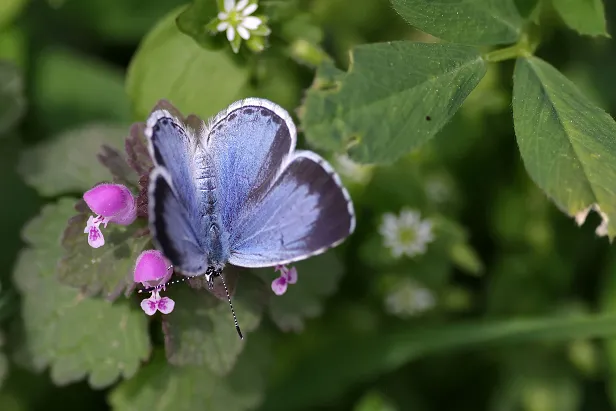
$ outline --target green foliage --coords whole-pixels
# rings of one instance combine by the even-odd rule
[[[147,366],[143,367],[135,379],[127,381],[117,386],[110,394],[109,401],[114,410],[121,411],[140,409],[186,411],[201,409],[240,411],[255,409],[263,399],[264,373],[270,356],[267,342],[255,335],[239,358],[235,371],[226,377],[221,377],[206,367],[191,366],[179,367],[168,367],[162,353],[158,353]]]
[[[271,318],[281,330],[301,332],[305,326],[304,320],[322,315],[324,299],[335,292],[343,272],[343,267],[334,254],[330,252],[295,264],[298,271],[298,275],[301,279],[302,287],[297,287],[290,285],[286,293],[280,297],[271,296],[269,304],[269,313]],[[269,285],[279,275],[270,268],[256,270],[256,274],[260,277]]]
[[[89,124],[65,132],[33,147],[24,152],[19,165],[19,171],[26,182],[37,190],[42,196],[51,196],[70,193],[83,192],[91,188],[94,184],[111,180],[109,174],[105,166],[96,161],[96,156],[101,150],[102,144],[117,148],[123,147],[128,128],[124,125],[101,124]]]
[[[348,150],[351,159],[364,163],[392,162],[405,153],[430,139],[451,119],[464,100],[485,74],[486,66],[478,51],[472,47],[449,44],[434,44],[398,42],[359,46],[353,50],[353,64],[346,74],[332,67],[330,62],[325,63],[308,93],[300,117],[308,140],[317,147],[340,152]]]
[[[436,3],[428,0],[391,0],[396,11],[410,24],[432,35],[448,41],[465,44],[488,45],[515,43],[521,35],[523,22],[514,0],[452,0],[440,3]]]
[[[567,25],[581,34],[593,36],[604,36],[609,37],[607,30],[605,16],[605,12],[602,0],[553,0],[553,5]]]
[[[20,119],[25,110],[25,101],[23,81],[21,74],[13,64],[0,59],[0,137],[4,136]]]
[[[0,7],[0,190],[0,263],[0,409],[4,411],[99,409],[123,410],[302,411],[317,409],[375,411],[451,409],[453,397],[456,411],[608,411],[616,404],[615,256],[610,241],[616,233],[615,89],[616,47],[607,30],[616,23],[609,3],[598,0],[261,0],[255,13],[268,23],[246,40],[237,36],[231,45],[216,27],[223,0],[164,1],[116,0],[5,0]],[[298,125],[298,148],[316,150],[331,163],[352,196],[358,227],[345,243],[324,254],[295,263],[299,280],[278,297],[270,287],[279,274],[271,267],[252,269],[227,266],[210,290],[204,277],[187,278],[176,272],[161,294],[176,303],[171,314],[144,315],[139,302],[151,296],[132,280],[135,261],[141,250],[154,248],[147,225],[150,160],[143,122],[161,98],[173,103],[159,105],[184,118],[193,112],[205,120],[243,97],[264,97],[286,108]],[[80,198],[85,190],[102,181],[125,184],[137,196],[138,219],[130,226],[104,226],[105,246],[90,249],[84,229],[90,212]],[[244,338],[237,335],[227,297],[228,289]]]
[[[252,338],[250,331],[256,330],[260,322],[265,298],[265,288],[244,273],[234,296],[233,305],[245,339],[241,340],[232,325],[233,319],[226,298],[222,301],[204,290],[196,290],[188,288],[172,290],[169,294],[174,300],[180,302],[175,310],[164,318],[163,325],[167,357],[170,363],[179,366],[206,366],[216,375],[225,375],[233,370],[239,355],[243,351],[246,340]]]
[[[591,206],[601,212],[603,223],[597,230],[597,235],[608,235],[612,239],[616,233],[616,143],[613,138],[616,133],[616,123],[614,119],[584,96],[577,87],[550,65],[539,58],[532,57],[518,60],[515,68],[513,99],[514,122],[518,144],[527,169],[531,177],[554,201],[563,211],[576,218],[577,224],[583,224]]]
[[[156,103],[163,98],[167,99],[185,115],[196,114],[205,119],[216,114],[220,109],[243,96],[243,87],[247,84],[249,73],[245,67],[238,65],[225,50],[205,50],[179,30],[175,22],[179,12],[175,11],[167,15],[145,38],[131,62],[127,75],[126,87],[133,104],[134,111],[139,118],[146,118]]]
[[[87,377],[89,384],[96,388],[106,387],[117,381],[119,377],[129,378],[135,374],[141,362],[149,356],[150,343],[147,333],[147,322],[142,313],[126,302],[113,304],[104,300],[87,298],[76,289],[58,284],[54,276],[57,257],[61,252],[60,235],[67,220],[73,213],[73,200],[63,199],[56,204],[46,206],[38,217],[32,221],[24,228],[23,237],[29,246],[20,253],[14,273],[14,280],[23,297],[22,312],[25,342],[21,349],[33,368],[40,370],[49,367],[52,380],[57,384],[64,385]]]

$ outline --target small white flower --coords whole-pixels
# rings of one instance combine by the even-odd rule
[[[384,245],[391,250],[392,255],[397,258],[406,255],[410,257],[425,253],[427,244],[433,241],[432,222],[428,220],[421,221],[420,212],[412,210],[403,209],[398,216],[391,213],[384,214],[382,222],[379,228],[379,232],[383,237]]]
[[[431,309],[436,305],[436,299],[431,291],[410,279],[407,278],[399,282],[386,297],[384,303],[385,309],[388,313],[402,317],[408,317],[415,316]]]
[[[226,35],[229,42],[233,42],[236,37],[236,33],[244,40],[250,39],[250,31],[255,30],[263,23],[261,19],[250,15],[258,9],[258,5],[254,3],[249,4],[249,0],[239,0],[236,4],[236,0],[224,0],[224,12],[221,12],[217,15],[220,22],[216,27],[217,31],[222,32],[226,31]]]

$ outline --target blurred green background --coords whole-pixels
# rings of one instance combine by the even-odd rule
[[[303,306],[299,322],[274,314],[262,322],[260,334],[271,346],[261,397],[256,406],[230,409],[296,410],[602,411],[616,409],[616,340],[596,340],[583,324],[569,333],[566,321],[588,313],[616,314],[616,253],[607,240],[593,234],[600,221],[594,212],[581,228],[553,206],[526,174],[516,145],[511,114],[512,61],[490,66],[488,73],[451,122],[431,142],[392,165],[357,170],[327,152],[353,195],[359,219],[358,231],[335,253],[340,274]],[[320,44],[342,70],[349,66],[349,49],[358,44],[395,40],[436,41],[405,24],[386,0],[313,0],[260,2],[295,17],[272,23],[271,47],[259,56],[233,55],[228,47],[206,50],[180,31],[166,44],[141,42],[160,21],[174,19],[173,10],[186,3],[179,0],[0,0],[0,193],[0,321],[4,356],[0,358],[0,411],[56,409],[111,409],[109,396],[116,386],[93,390],[84,380],[57,387],[47,370],[34,371],[20,358],[21,298],[12,278],[18,251],[25,245],[19,236],[23,226],[60,193],[80,196],[81,189],[62,173],[87,172],[101,141],[124,139],[131,121],[143,121],[155,99],[189,95],[200,116],[209,117],[236,99],[250,95],[267,98],[287,108],[294,116],[314,78],[314,67],[292,46],[297,38]],[[554,65],[610,114],[616,115],[616,42],[610,39],[585,37],[569,30],[549,8],[541,17],[541,43],[536,54]],[[397,213],[403,207],[415,208],[438,223],[437,239],[421,257],[394,262],[383,249],[377,227],[384,212]],[[187,49],[203,57],[202,71],[183,77],[181,63]],[[225,409],[224,405],[196,407],[181,404],[193,391],[175,393],[176,409]],[[435,303],[426,309],[416,306],[417,286],[430,293]],[[114,402],[114,409],[154,409],[145,397],[127,406]],[[616,3],[605,1],[609,29],[616,27]],[[156,60],[132,61],[140,45]],[[541,318],[563,319],[563,327],[542,327]],[[515,322],[537,319],[539,332],[534,339],[533,324]],[[482,328],[483,321],[497,321],[500,328]],[[126,79],[131,60],[139,72]],[[90,151],[71,141],[87,140]]]

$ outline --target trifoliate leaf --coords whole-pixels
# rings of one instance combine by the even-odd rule
[[[480,45],[491,45],[515,43],[520,35],[524,21],[520,16],[514,0],[452,0],[444,2],[438,2],[427,0],[391,0],[396,11],[410,24],[425,32],[442,39],[456,43]]]
[[[163,330],[165,334],[165,345],[168,359],[171,364],[184,366],[191,365],[208,367],[215,375],[225,375],[233,369],[238,356],[244,348],[246,340],[251,338],[250,332],[256,329],[260,322],[265,298],[264,284],[253,277],[248,273],[244,273],[239,282],[237,292],[232,299],[233,305],[245,340],[240,339],[235,328],[232,315],[226,297],[223,302],[205,290],[198,290],[187,287],[169,288],[169,296],[177,302],[173,312],[163,317]]]
[[[145,229],[139,220],[128,226],[123,226],[111,223],[107,227],[102,229],[105,240],[105,246],[98,248],[93,248],[88,244],[86,234],[83,233],[89,215],[86,211],[70,218],[62,236],[62,244],[64,251],[58,264],[57,273],[61,283],[80,289],[85,296],[93,296],[100,293],[107,299],[114,300],[124,292],[130,291],[134,287],[133,276],[133,270],[136,259],[150,241]]]
[[[298,273],[298,283],[288,285],[286,293],[280,296],[275,295],[271,290],[271,282],[281,274],[271,268],[255,269],[254,273],[265,281],[270,294],[269,309],[270,317],[278,326],[281,330],[299,332],[303,330],[305,319],[318,317],[322,313],[324,300],[335,292],[344,270],[342,264],[333,251],[294,264]]]
[[[26,182],[33,187],[43,196],[52,196],[74,192],[84,192],[97,183],[104,181],[110,181],[112,177],[106,167],[97,160],[97,155],[101,149],[101,145],[105,144],[117,149],[122,149],[128,130],[126,126],[106,124],[90,124],[69,131],[41,143],[25,151],[21,158],[18,170]]]
[[[599,212],[603,221],[596,231],[597,235],[606,235],[612,240],[616,234],[616,139],[616,123],[613,118],[583,95],[575,85],[548,63],[536,57],[530,57],[517,60],[514,76],[513,105],[514,124],[519,148],[527,170],[533,180],[556,204],[559,208],[571,216],[581,225],[591,209]]]
[[[132,308],[128,303],[113,304],[105,300],[88,298],[73,288],[60,285],[54,277],[56,263],[62,251],[60,243],[61,234],[67,220],[74,212],[72,199],[62,199],[55,204],[46,206],[39,215],[24,228],[23,237],[29,246],[20,253],[14,273],[14,281],[22,295],[22,315],[25,338],[24,347],[34,367],[41,370],[49,367],[52,380],[59,386],[87,378],[92,387],[101,388],[112,384],[121,376],[129,378],[137,371],[141,362],[149,356],[150,348],[146,318],[140,310]]]
[[[8,130],[12,128],[20,119],[25,112],[26,104],[24,93],[24,86],[22,76],[17,67],[6,61],[0,60],[0,137],[6,134]]]
[[[269,361],[269,344],[258,334],[254,334],[247,343],[246,348],[240,356],[233,372],[227,376],[221,377],[205,366],[193,366],[175,367],[168,364],[161,352],[131,380],[123,382],[112,391],[108,399],[114,411],[155,410],[160,411],[190,411],[197,410],[220,411],[244,411],[256,409],[262,400],[265,382],[265,371]]]
[[[476,48],[452,44],[430,44],[402,41],[358,46],[353,49],[351,66],[346,74],[336,69],[328,62],[320,69],[299,113],[307,138],[315,147],[338,152],[348,150],[351,159],[361,163],[391,162],[424,143],[436,134],[452,117],[486,72],[486,65]]]
[[[583,35],[610,37],[607,31],[604,6],[602,0],[553,0],[554,7],[560,15],[564,22],[572,29]]]
[[[244,97],[243,90],[248,80],[249,72],[247,68],[238,66],[232,59],[228,50],[213,51],[203,49],[190,37],[180,31],[175,22],[179,9],[165,17],[144,39],[129,66],[126,82],[127,91],[133,103],[134,111],[139,118],[145,119],[158,101],[163,98],[167,99],[184,114],[194,113],[205,119],[216,114],[223,108],[239,98]]]

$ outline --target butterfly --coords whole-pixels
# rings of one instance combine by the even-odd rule
[[[214,277],[221,276],[225,264],[253,268],[289,264],[320,254],[340,244],[354,231],[356,222],[352,199],[332,166],[318,154],[305,150],[296,150],[297,135],[296,128],[288,112],[274,103],[264,99],[248,98],[234,103],[206,123],[193,114],[185,118],[167,100],[162,100],[155,106],[146,122],[145,134],[154,166],[150,174],[148,191],[149,225],[154,244],[172,263],[176,271],[188,276],[204,275],[211,288]],[[236,328],[242,336],[233,312]]]

